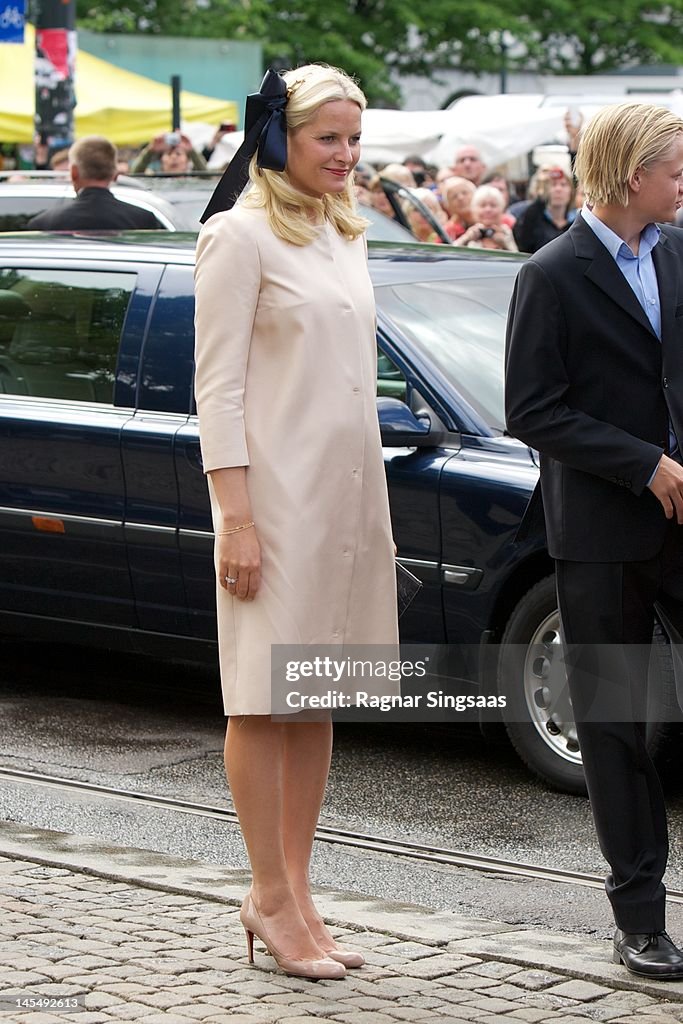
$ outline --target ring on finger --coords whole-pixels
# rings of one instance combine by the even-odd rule
[[[237,577],[232,577],[228,575],[225,578],[227,584],[230,585],[234,585],[238,582]]]

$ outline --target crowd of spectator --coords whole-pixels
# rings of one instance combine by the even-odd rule
[[[402,222],[419,240],[460,246],[532,253],[569,228],[582,204],[582,196],[567,166],[541,165],[527,182],[511,183],[498,168],[488,168],[476,145],[466,144],[457,149],[449,166],[439,167],[428,163],[418,155],[410,155],[402,162],[373,167],[366,163],[359,165],[356,174],[356,193],[359,204],[373,207],[385,215]],[[568,140],[568,165],[572,168],[582,125],[568,110],[563,121]]]
[[[478,148],[471,144],[458,147],[449,166],[436,167],[414,153],[402,161],[374,166],[366,162],[359,163],[354,173],[357,202],[401,223],[417,240],[440,244],[532,253],[571,227],[583,200],[571,171],[581,125],[568,111],[565,117],[569,159],[567,166],[541,165],[526,183],[511,183],[498,169],[488,168]],[[94,136],[85,148],[80,144],[51,153],[40,135],[34,139],[34,169],[60,172],[71,177],[81,200],[79,216],[85,216],[84,190],[93,210],[105,211],[105,191],[120,173],[184,175],[208,171],[208,161],[225,135],[235,130],[234,124],[219,124],[209,144],[198,152],[187,135],[179,131],[161,133],[139,150],[119,150],[105,140]],[[94,165],[87,159],[93,148],[101,155],[106,152],[107,173],[96,180],[86,171]],[[109,218],[117,214],[107,199],[106,207]]]
[[[560,166],[542,165],[530,179],[523,198],[499,170],[487,168],[480,152],[474,145],[463,145],[455,152],[450,167],[435,167],[414,154],[403,161],[374,168],[366,163],[359,166],[356,176],[356,194],[360,204],[373,207],[385,215],[402,222],[419,240],[459,246],[513,251],[534,252],[548,241],[567,230],[576,215],[581,199],[575,187],[571,172]],[[569,157],[572,161],[577,142],[575,130],[570,137]]]

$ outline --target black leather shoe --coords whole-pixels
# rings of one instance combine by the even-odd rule
[[[683,952],[676,947],[665,931],[652,934],[626,933],[617,928],[614,939],[613,963],[623,963],[631,973],[655,979],[683,979]]]

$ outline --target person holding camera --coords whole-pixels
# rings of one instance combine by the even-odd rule
[[[175,174],[188,174],[193,170],[206,171],[208,166],[203,156],[194,149],[190,140],[187,136],[176,130],[163,133],[155,137],[138,155],[131,165],[130,174],[150,173]],[[157,167],[152,166],[155,162],[159,162]]]
[[[504,222],[505,204],[500,190],[490,185],[484,185],[475,190],[471,203],[471,212],[474,222],[469,228],[454,241],[455,245],[517,252],[517,246],[510,226]]]

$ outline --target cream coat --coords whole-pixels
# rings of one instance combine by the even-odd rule
[[[225,712],[233,716],[271,713],[271,644],[396,644],[397,632],[394,559],[386,484],[375,401],[376,375],[375,309],[363,238],[348,242],[328,222],[319,228],[315,242],[301,248],[274,236],[264,211],[240,205],[211,217],[199,235],[196,270],[196,394],[204,470],[246,465],[248,490],[262,552],[262,585],[253,602],[242,602],[217,585],[219,648]],[[213,487],[209,484],[215,526],[220,514]]]

